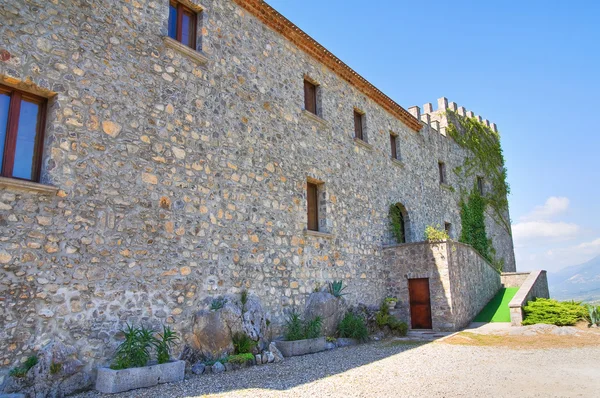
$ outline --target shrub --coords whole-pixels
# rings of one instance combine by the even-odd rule
[[[175,346],[179,338],[174,331],[173,332],[169,326],[163,326],[163,332],[159,335],[160,339],[155,339],[154,344],[156,348],[157,360],[159,364],[167,363],[170,359],[171,350],[174,344]]]
[[[29,356],[23,364],[10,370],[9,375],[13,377],[20,378],[21,378],[25,377],[28,371],[34,366],[38,363],[38,357],[34,355],[33,356]]]
[[[146,365],[150,358],[151,347],[157,343],[153,335],[153,330],[142,327],[136,328],[128,324],[125,330],[121,330],[126,339],[118,346],[114,362],[110,367],[116,370],[137,367],[142,367]]]
[[[304,329],[304,339],[311,339],[319,337],[321,335],[322,323],[322,319],[319,315],[313,319],[305,322]]]
[[[329,291],[333,296],[339,298],[346,294],[341,292],[347,287],[343,286],[343,281],[339,280],[341,281],[334,281],[329,283]]]
[[[394,297],[386,297],[384,300],[384,302],[385,304],[394,303],[394,304],[398,302],[398,299]]]
[[[284,328],[284,336],[287,341],[292,341],[316,338],[321,335],[322,323],[322,318],[318,316],[311,320],[303,320],[296,311],[291,311],[288,315]]]
[[[248,294],[247,290],[242,290],[241,294],[240,301],[242,305],[242,313],[246,312],[245,311],[245,307],[247,303],[248,299]]]
[[[53,362],[50,365],[49,370],[52,375],[59,373],[62,369],[62,364]]]
[[[402,209],[395,204],[391,204],[389,210],[389,214],[390,226],[397,243],[405,243],[404,228],[404,218],[402,213]]]
[[[559,326],[570,326],[575,324],[580,320],[585,318],[589,313],[586,307],[582,306],[580,302],[570,301],[572,302],[561,302],[551,299],[538,298],[534,301],[531,301],[523,308],[525,315],[522,325],[545,324],[553,324]]]
[[[253,348],[258,344],[254,341],[247,335],[245,333],[237,332],[232,337],[234,349],[235,354],[245,354],[252,353]]]
[[[213,299],[210,305],[210,310],[211,310],[215,311],[223,308],[227,301],[225,298],[224,298],[218,297],[220,298]]]
[[[437,228],[431,225],[426,227],[425,232],[425,240],[429,242],[436,242],[445,241],[449,239],[448,233],[444,230],[438,225]]]
[[[385,300],[384,300],[380,306],[380,310],[376,312],[375,317],[375,321],[378,327],[381,328],[388,326],[391,331],[395,334],[402,336],[406,335],[408,330],[408,326],[406,323],[399,320],[390,314],[389,313],[389,309]]]
[[[226,361],[230,363],[235,364],[241,365],[253,360],[255,356],[251,353],[243,353],[241,354],[233,355],[228,357]]]
[[[351,338],[356,339],[361,341],[365,341],[368,337],[368,330],[364,319],[360,316],[354,314],[350,312],[348,312],[338,326],[338,330],[340,337],[345,338]]]

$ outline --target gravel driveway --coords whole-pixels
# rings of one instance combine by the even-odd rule
[[[450,345],[440,342],[425,344],[412,344],[384,341],[305,356],[286,359],[283,363],[258,366],[218,375],[191,376],[182,383],[171,384],[110,396],[114,398],[129,397],[193,397],[205,395],[223,397],[405,397],[528,397],[571,396],[590,397],[597,396],[600,389],[600,347],[535,350],[515,350],[504,348]],[[93,391],[78,396],[89,398],[102,396]]]

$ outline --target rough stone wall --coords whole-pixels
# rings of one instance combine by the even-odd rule
[[[188,328],[194,312],[207,306],[213,296],[248,289],[259,297],[277,325],[288,307],[301,306],[315,285],[343,279],[350,303],[377,304],[387,293],[386,276],[390,273],[383,260],[382,244],[391,242],[387,217],[389,204],[401,201],[410,213],[409,241],[421,241],[426,225],[448,222],[459,228],[458,193],[438,184],[437,160],[445,160],[448,170],[462,164],[463,150],[428,126],[416,134],[364,95],[228,0],[207,0],[200,25],[202,50],[208,59],[206,66],[166,46],[168,1],[42,0],[0,1],[0,82],[49,97],[42,181],[60,189],[57,196],[0,188],[0,301],[0,365],[10,367],[54,338],[74,343],[88,367],[107,360],[115,344],[113,336],[126,322],[168,323],[180,331]],[[325,182],[323,196],[330,236],[307,236],[305,194],[307,177]],[[319,83],[323,124],[302,112],[304,75]],[[365,111],[368,147],[353,141],[353,108]],[[398,134],[401,163],[390,160],[389,131]],[[457,184],[448,172],[449,185]]]
[[[496,294],[501,287],[501,280],[500,275],[479,253],[469,246],[457,242],[448,243],[449,258],[448,262],[451,285],[452,309],[452,317],[455,331],[468,325],[472,320]]]
[[[418,278],[429,278],[433,330],[454,331],[460,329],[469,323],[494,296],[501,287],[499,273],[471,247],[457,242],[449,241],[436,243],[424,242],[391,246],[384,249],[385,260],[390,270],[388,281],[390,294],[399,298],[398,311],[401,317],[410,324],[410,312],[408,280]]]
[[[525,281],[530,274],[530,272],[503,272],[501,275],[501,281],[502,285],[506,288],[513,287],[520,287]]]
[[[408,279],[429,278],[432,318],[432,330],[454,330],[452,303],[452,284],[448,264],[448,248],[446,243],[438,243],[432,244],[425,242],[414,243],[390,246],[384,249],[385,262],[390,271],[387,281],[390,295],[399,299],[396,308],[398,316],[410,326],[411,322],[408,283]]]

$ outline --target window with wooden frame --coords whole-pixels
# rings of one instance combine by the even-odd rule
[[[445,163],[440,161],[439,163],[438,161],[439,176],[439,180],[440,184],[445,184],[447,183],[446,178],[446,167]]]
[[[305,110],[315,115],[318,115],[317,106],[317,85],[308,80],[305,79],[304,82],[305,107]]]
[[[355,134],[355,138],[359,139],[366,142],[366,136],[364,133],[364,114],[363,114],[357,110],[354,110],[354,118]]]
[[[170,0],[169,7],[168,32],[168,36],[191,48],[196,50],[196,38],[198,14],[178,1]]]
[[[319,212],[318,193],[319,189],[317,184],[311,182],[307,182],[307,229],[313,231],[319,231]]]
[[[478,176],[477,179],[477,187],[479,194],[483,196],[484,194],[484,178],[480,176]]]
[[[398,158],[397,135],[393,133],[390,133],[390,138],[391,154],[391,158],[394,159],[400,159]]]
[[[8,87],[0,85],[0,164],[1,168],[0,175],[4,177],[20,179],[38,182],[40,177],[42,158],[47,99],[40,97]]]

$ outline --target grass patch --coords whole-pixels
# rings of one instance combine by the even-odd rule
[[[511,322],[510,315],[509,303],[516,294],[519,288],[514,287],[512,288],[502,288],[496,295],[484,308],[477,316],[474,320],[474,322]]]

